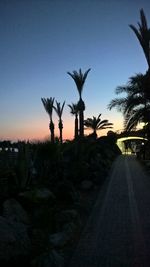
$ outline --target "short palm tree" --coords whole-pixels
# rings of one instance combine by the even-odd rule
[[[70,113],[75,116],[75,123],[74,134],[74,138],[77,139],[78,137],[78,112],[79,114],[78,105],[73,103],[71,104],[73,105],[68,105],[70,109]]]
[[[65,104],[65,100],[62,105],[62,107],[59,101],[58,103],[56,100],[56,107],[54,107],[55,110],[58,116],[59,120],[58,126],[60,133],[60,142],[62,143],[63,138],[62,137],[63,124],[62,117],[63,109]]]
[[[54,142],[54,137],[55,139],[54,132],[54,124],[52,118],[53,111],[54,105],[53,107],[54,102],[54,98],[50,97],[51,98],[41,98],[41,100],[45,109],[49,116],[50,120],[49,127],[51,135],[51,142],[55,143]]]
[[[100,119],[101,115],[100,113],[98,116],[98,117],[93,116],[92,118],[87,118],[84,122],[85,127],[86,125],[86,129],[91,129],[93,130],[93,134],[92,134],[94,138],[97,138],[97,131],[100,130],[106,129],[108,128],[112,128],[113,123],[109,123],[108,120],[102,120]]]
[[[79,113],[79,133],[80,137],[83,137],[84,135],[84,115],[85,105],[83,99],[82,101],[82,96],[83,88],[85,81],[90,70],[89,68],[85,73],[82,73],[81,69],[79,69],[79,72],[75,71],[72,72],[74,73],[67,72],[72,78],[74,81],[76,85],[79,95],[78,107]]]
[[[143,9],[141,9],[140,12],[140,18],[141,22],[138,22],[138,27],[139,25],[138,30],[133,24],[129,25],[130,27],[134,32],[139,41],[142,48],[148,64],[148,68],[150,72],[150,28],[148,28],[147,22]]]

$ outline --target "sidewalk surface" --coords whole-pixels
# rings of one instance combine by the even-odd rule
[[[71,260],[69,267],[150,267],[150,177],[146,176],[141,166],[134,156],[122,156],[124,155],[118,157],[114,163],[107,188],[106,192],[102,201],[101,193],[98,198],[76,249]]]

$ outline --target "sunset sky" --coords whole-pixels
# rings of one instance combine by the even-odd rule
[[[129,28],[129,24],[137,25],[140,18],[139,10],[143,8],[150,27],[150,0],[0,0],[0,139],[20,140],[37,139],[42,139],[49,136],[49,118],[42,105],[41,97],[53,97],[60,102],[66,101],[63,117],[64,129],[64,139],[73,138],[74,128],[74,118],[71,116],[68,104],[74,103],[78,101],[78,93],[71,77],[67,75],[67,71],[71,72],[80,68],[84,71],[91,68],[84,87],[83,96],[86,105],[85,118],[97,115],[102,112],[102,119],[107,119],[114,124],[114,131],[122,129],[123,120],[122,115],[115,110],[110,111],[106,108],[111,99],[115,97],[114,91],[117,86],[125,84],[132,75],[140,72],[144,73],[147,68],[147,64],[143,52],[133,31]],[[55,112],[54,117],[56,132],[56,136],[58,133],[58,122]]]

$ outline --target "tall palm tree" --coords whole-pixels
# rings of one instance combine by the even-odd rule
[[[124,86],[118,86],[116,89],[116,94],[126,93],[126,96],[121,98],[116,98],[112,100],[111,101],[108,106],[110,110],[115,107],[124,114],[124,122],[125,128],[126,130],[130,130],[134,128],[140,122],[144,121],[148,121],[150,120],[149,116],[150,106],[150,100],[147,93],[147,88],[145,88],[145,76],[147,75],[139,74],[135,75],[137,76],[130,77],[129,82]]]
[[[78,112],[79,114],[78,105],[73,103],[71,104],[73,105],[68,105],[70,109],[70,113],[75,116],[75,123],[74,134],[74,138],[77,139],[78,137]]]
[[[84,115],[85,105],[83,99],[82,101],[82,97],[83,87],[88,74],[91,69],[89,69],[84,73],[83,74],[80,68],[79,71],[80,72],[74,71],[72,73],[68,72],[66,73],[69,74],[71,76],[75,83],[79,94],[78,108],[79,112],[79,133],[80,137],[83,137],[84,135]]]
[[[62,136],[63,124],[62,117],[63,109],[65,104],[65,100],[62,105],[62,107],[59,101],[58,103],[56,100],[56,108],[54,105],[54,108],[58,116],[59,120],[58,126],[60,133],[60,141],[62,144],[62,138],[63,140]]]
[[[144,11],[142,8],[140,11],[140,20],[142,21],[138,22],[138,30],[134,25],[130,24],[129,26],[134,32],[139,41],[142,48],[144,52],[148,65],[149,72],[150,70],[150,28],[148,28],[147,21],[145,16]]]
[[[85,125],[87,129],[91,129],[93,130],[93,134],[92,134],[94,138],[97,138],[97,131],[100,130],[110,128],[112,128],[113,123],[109,123],[108,120],[104,119],[106,120],[101,120],[101,114],[99,114],[98,117],[93,116],[92,118],[88,118],[84,121],[84,125]]]
[[[51,98],[41,98],[41,100],[45,109],[49,116],[50,120],[49,127],[51,135],[51,142],[55,143],[54,142],[54,137],[55,139],[54,132],[54,124],[52,118],[53,111],[54,105],[53,107],[54,102],[54,98],[50,97]]]

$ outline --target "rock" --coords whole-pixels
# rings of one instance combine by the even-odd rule
[[[69,238],[69,240],[71,240],[77,228],[78,227],[74,224],[76,223],[71,222],[69,223],[64,225],[63,229],[65,234],[67,234]]]
[[[78,192],[73,185],[72,182],[68,181],[64,181],[59,184],[58,183],[57,190],[57,199],[64,202],[68,203],[73,204],[79,201],[80,196]]]
[[[67,223],[73,221],[77,220],[79,216],[78,212],[76,210],[72,209],[68,210],[64,210],[57,214],[56,215],[56,221],[57,221],[61,224]]]
[[[44,234],[46,233],[42,230],[44,229],[36,228],[38,229],[34,228],[32,230],[31,239],[32,247],[32,251],[33,255],[39,255],[41,252],[42,254],[45,249],[45,244],[47,240],[47,234]]]
[[[53,203],[54,203],[55,199],[55,195],[49,190],[46,188],[39,188],[41,189],[36,189],[20,193],[19,196],[23,198],[27,199],[32,202],[35,203],[40,203],[50,201]]]
[[[70,209],[68,210],[64,210],[60,212],[55,215],[56,226],[57,227],[55,228],[59,230],[63,228],[64,224],[67,224],[73,222],[77,225],[80,226],[81,224],[80,216],[78,212],[74,209]]]
[[[81,189],[87,191],[91,189],[92,189],[93,185],[93,183],[91,181],[87,180],[83,180],[81,183]]]
[[[0,200],[6,199],[9,195],[9,190],[8,181],[8,177],[3,176],[5,177],[0,177]]]
[[[40,188],[42,189],[37,189],[35,193],[37,199],[42,200],[47,200],[51,198],[52,199],[56,198],[55,197],[53,193],[49,190],[46,188]]]
[[[32,261],[31,264],[34,267],[63,267],[64,265],[64,258],[55,250],[53,250],[49,252],[46,252],[42,254]]]
[[[66,233],[64,232],[59,232],[57,233],[51,234],[49,238],[49,242],[50,246],[57,248],[61,248],[65,246],[66,245],[68,241],[68,237]]]
[[[150,167],[150,161],[146,161],[145,163],[148,168]]]
[[[12,260],[12,264],[14,259],[15,262],[18,258],[25,257],[29,256],[29,255],[31,251],[31,244],[28,235],[27,231],[27,227],[23,224],[19,222],[15,222],[9,219],[0,216],[0,262],[5,261],[3,262],[8,262]]]
[[[73,223],[69,223],[64,225],[63,230],[62,232],[55,233],[50,235],[49,238],[49,243],[52,247],[56,248],[60,248],[64,247],[67,243],[72,241],[76,228],[76,225]]]
[[[29,224],[29,218],[26,212],[22,207],[19,202],[18,202],[14,199],[10,199],[6,200],[3,204],[3,216],[8,219],[10,219],[15,222],[20,222],[25,224]]]

